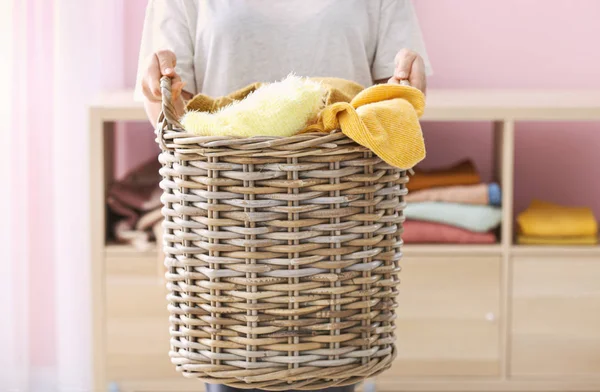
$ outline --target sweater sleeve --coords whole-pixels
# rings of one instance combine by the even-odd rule
[[[394,61],[396,55],[401,49],[406,48],[417,52],[424,60],[427,75],[432,74],[432,70],[427,53],[416,13],[411,0],[381,0],[380,3],[379,15],[376,50],[372,67],[373,80],[387,79],[393,75],[395,66]]]
[[[190,0],[149,0],[146,11],[139,56],[136,83],[134,97],[137,102],[143,100],[143,94],[141,86],[141,78],[145,72],[149,57],[154,53],[160,50],[170,50],[174,52],[177,58],[176,71],[185,83],[185,90],[195,95],[197,91],[194,69],[194,39],[198,15],[196,10],[198,2]]]

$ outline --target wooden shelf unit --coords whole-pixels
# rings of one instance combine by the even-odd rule
[[[600,246],[514,246],[513,196],[515,123],[521,121],[600,121],[600,91],[458,90],[432,90],[427,94],[428,106],[423,121],[488,121],[493,123],[495,176],[502,188],[503,223],[500,232],[500,243],[492,245],[406,245],[403,250],[398,331],[399,356],[394,367],[373,381],[377,391],[600,391]],[[93,321],[93,368],[95,391],[104,391],[111,382],[122,391],[156,392],[204,390],[196,380],[187,380],[175,372],[168,358],[168,324],[162,271],[155,250],[140,252],[129,246],[106,244],[105,201],[107,186],[112,179],[113,135],[116,121],[146,121],[142,103],[133,102],[131,90],[102,95],[90,108],[90,205]],[[138,333],[123,336],[122,324]]]

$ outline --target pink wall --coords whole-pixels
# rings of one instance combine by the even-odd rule
[[[417,10],[435,73],[430,79],[430,88],[600,88],[600,51],[595,49],[600,32],[600,0],[495,0],[413,0]],[[516,208],[521,211],[533,197],[541,197],[558,202],[592,205],[600,218],[600,182],[588,180],[595,175],[590,169],[600,166],[600,158],[596,152],[600,142],[600,124],[562,124],[518,123],[517,127],[516,184]],[[449,163],[469,155],[475,160],[484,177],[489,179],[491,175],[491,127],[485,123],[454,123],[450,124],[428,123],[424,125],[428,146],[428,158],[423,164],[430,167]],[[146,0],[128,0],[126,4],[126,74],[128,86],[133,86],[137,51]],[[136,132],[127,137],[131,142],[135,141],[135,151],[123,148],[117,166],[120,174],[135,163],[153,156],[156,152],[151,131],[147,126],[139,125]],[[577,150],[576,154],[569,154],[568,150]]]
[[[129,124],[125,127],[117,127],[115,142],[116,161],[115,168],[115,176],[120,177],[126,174],[128,170],[147,160],[152,159],[158,155],[159,149],[154,140],[153,128],[146,123]],[[137,71],[139,44],[141,39],[144,19],[145,7],[148,0],[128,0],[123,3],[124,9],[125,38],[124,45],[124,65],[125,87],[133,88],[135,84]],[[127,146],[135,146],[135,148],[127,148]]]
[[[515,0],[493,1],[469,0],[413,0],[417,10],[435,73],[430,79],[430,86],[442,88],[549,88],[600,89],[600,51],[596,50],[600,29],[600,0]],[[515,188],[515,209],[520,212],[535,197],[546,198],[557,202],[590,205],[600,219],[600,182],[592,180],[595,176],[594,168],[600,167],[600,158],[597,153],[600,142],[600,123],[518,123],[516,129]],[[484,175],[489,178],[491,166],[491,130],[489,124],[425,124],[429,157],[424,163],[429,166],[448,163],[465,154],[473,156]]]

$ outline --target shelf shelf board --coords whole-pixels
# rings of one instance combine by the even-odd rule
[[[600,120],[600,91],[596,90],[476,90],[451,89],[433,89],[427,93],[427,108],[422,120],[442,121],[447,120],[481,120],[485,121],[509,119],[531,121],[529,120],[556,121],[581,120],[587,121]]]
[[[408,257],[413,256],[423,256],[464,255],[498,255],[502,253],[502,248],[500,244],[481,245],[459,244],[408,244],[403,246],[403,254]]]
[[[509,118],[517,120],[600,120],[600,90],[542,90],[496,89],[487,90],[467,89],[429,89],[427,96],[427,108],[422,120],[444,121],[463,120],[501,120]],[[97,97],[90,107],[104,118],[110,118],[114,120],[135,120],[146,121],[146,116],[142,103],[133,100],[133,90],[122,90],[118,91],[107,92]]]
[[[466,255],[490,255],[501,254],[503,250],[500,244],[481,245],[459,244],[405,244],[402,248],[405,257],[421,256]],[[541,255],[550,256],[557,256],[600,257],[600,245],[594,246],[576,245],[578,246],[530,245],[521,245],[515,244],[510,247],[510,252],[512,256],[537,256]],[[129,256],[134,257],[146,256],[152,258],[156,256],[156,247],[152,246],[148,249],[144,250],[140,250],[131,245],[125,244],[107,244],[105,247],[105,255],[111,257],[125,257]]]
[[[408,244],[401,247],[405,256],[415,256],[430,255],[434,256],[447,255],[487,255],[500,254],[502,249],[500,244],[480,245],[446,244],[435,244],[427,245]],[[107,244],[105,247],[105,255],[109,257],[128,257],[126,256],[136,257],[145,256],[152,257],[156,256],[156,247],[153,246],[146,250],[140,250],[131,245],[125,244]]]
[[[533,257],[540,256],[558,256],[563,257],[567,256],[580,257],[597,257],[600,261],[600,246],[596,245],[575,245],[571,246],[565,245],[558,246],[552,245],[513,245],[511,248],[511,255],[516,256],[525,257],[529,256]]]
[[[135,246],[128,244],[110,243],[106,244],[104,248],[105,256],[110,257],[122,257],[133,256],[137,257],[144,256],[156,256],[156,245],[152,244],[148,249],[139,249]]]

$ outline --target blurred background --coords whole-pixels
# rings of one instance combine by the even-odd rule
[[[112,184],[124,180],[132,170],[156,158],[158,152],[152,128],[132,99],[146,0],[4,0],[0,1],[1,61],[0,104],[4,153],[0,154],[2,174],[1,246],[4,252],[0,277],[0,348],[0,391],[90,391],[105,387],[117,390],[182,390],[193,387],[168,381],[177,378],[165,354],[168,347],[167,316],[164,307],[160,266],[149,230],[141,241],[115,241],[114,224],[123,215],[99,208]],[[600,217],[600,182],[597,178],[600,161],[600,123],[585,116],[583,122],[571,117],[560,121],[515,121],[514,146],[503,147],[494,135],[494,121],[423,121],[428,153],[423,169],[443,168],[469,158],[485,183],[503,180],[495,170],[494,151],[504,148],[514,153],[514,169],[510,177],[510,215],[511,238],[499,238],[491,248],[477,250],[420,246],[406,252],[408,267],[414,257],[416,280],[413,287],[407,275],[407,323],[399,324],[400,332],[413,337],[397,370],[398,382],[389,373],[380,390],[423,390],[473,388],[520,390],[600,390],[600,252],[597,246],[555,247],[538,252],[530,247],[520,250],[512,238],[518,229],[513,220],[535,199],[571,206],[587,206]],[[443,89],[480,89],[483,101],[490,90],[533,91],[600,91],[600,0],[413,0],[434,72],[428,80],[431,97]],[[93,229],[102,228],[102,244],[94,243]],[[112,134],[107,140],[92,133],[106,131]]]

